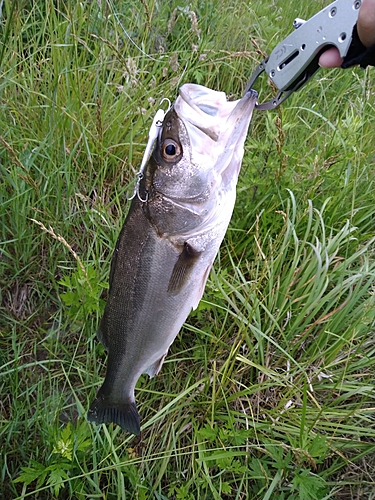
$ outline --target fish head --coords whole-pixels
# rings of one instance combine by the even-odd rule
[[[185,84],[180,88],[179,95],[170,111],[166,114],[151,161],[152,167],[149,172],[149,183],[157,193],[181,203],[198,204],[204,203],[216,192],[226,189],[229,185],[236,184],[243,156],[244,144],[257,98],[256,92],[251,90],[239,100],[229,102],[224,92],[220,92],[195,84]]]

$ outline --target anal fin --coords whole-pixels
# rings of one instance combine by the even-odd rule
[[[147,368],[144,372],[144,373],[149,375],[150,379],[151,378],[158,374],[163,364],[163,363],[168,351],[163,355],[163,356]]]

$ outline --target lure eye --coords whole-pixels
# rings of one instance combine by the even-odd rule
[[[163,158],[167,161],[174,161],[177,157],[181,155],[181,149],[180,145],[175,142],[174,140],[170,139],[165,139],[162,145],[162,154]]]

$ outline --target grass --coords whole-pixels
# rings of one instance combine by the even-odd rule
[[[320,7],[304,0],[297,7],[289,3],[193,1],[187,6],[177,2],[98,2],[5,0],[2,6],[0,58],[0,346],[0,455],[0,492],[3,499],[249,499],[336,499],[373,498],[375,461],[374,340],[374,214],[374,97],[373,70],[320,71],[313,80],[275,112],[256,113],[246,146],[235,213],[198,310],[193,312],[173,345],[160,374],[155,379],[141,378],[137,391],[143,428],[141,441],[112,426],[93,427],[84,418],[104,374],[105,352],[94,336],[105,300],[111,254],[128,206],[126,197],[142,156],[151,119],[161,98],[174,99],[182,82],[197,82],[239,97],[254,67],[290,30],[295,16],[307,18]],[[265,78],[258,85],[262,100],[273,93]]]

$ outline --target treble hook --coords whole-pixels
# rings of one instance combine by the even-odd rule
[[[128,196],[127,198],[130,202],[136,195],[140,201],[144,203],[148,201],[148,194],[146,191],[146,197],[144,200],[141,196],[139,192],[140,182],[143,178],[143,173],[148,161],[150,157],[155,143],[160,133],[161,128],[163,124],[164,118],[166,114],[171,107],[171,101],[167,98],[163,98],[159,105],[160,107],[165,100],[168,104],[168,109],[165,111],[161,108],[158,109],[153,119],[149,132],[148,136],[148,140],[142,160],[141,165],[139,170],[136,174],[137,179],[133,194],[130,198]]]

